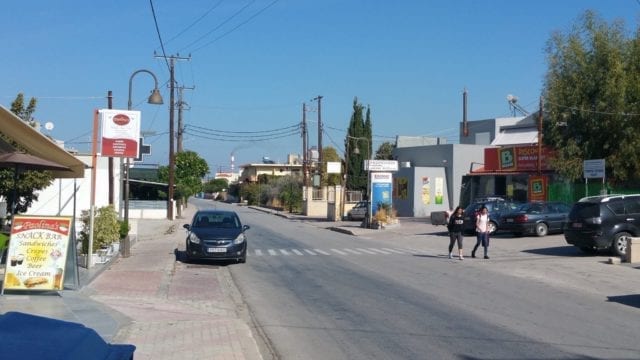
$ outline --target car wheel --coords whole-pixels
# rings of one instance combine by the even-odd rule
[[[542,223],[538,223],[535,228],[536,234],[537,236],[541,237],[546,236],[548,232],[548,228],[546,224]]]
[[[487,225],[487,229],[490,235],[494,234],[497,230],[497,224],[495,222],[491,221],[489,221]]]
[[[631,237],[630,233],[625,232],[621,232],[617,234],[616,234],[612,243],[611,248],[611,249],[615,256],[625,257],[626,254],[627,242]]]

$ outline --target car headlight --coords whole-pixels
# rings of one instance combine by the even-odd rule
[[[192,233],[190,233],[188,237],[189,241],[192,243],[196,244],[200,244],[201,241],[200,240],[196,234]]]
[[[242,233],[235,238],[233,243],[236,244],[242,244],[246,239],[245,235],[246,234]]]

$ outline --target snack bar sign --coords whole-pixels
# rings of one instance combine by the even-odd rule
[[[70,233],[71,217],[65,217],[15,216],[12,225],[4,278],[3,289],[20,290],[63,290],[63,281]]]
[[[99,111],[102,127],[101,152],[102,156],[132,158],[138,157],[141,121],[141,115],[140,111],[103,109]]]

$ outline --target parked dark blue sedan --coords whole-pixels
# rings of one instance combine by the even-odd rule
[[[570,209],[567,204],[560,202],[549,202],[537,201],[523,204],[515,211],[502,216],[499,230],[510,232],[517,236],[521,236],[524,234],[534,234],[538,236],[544,236],[550,233],[559,233],[563,232]]]
[[[198,210],[193,218],[191,224],[184,224],[183,228],[187,229],[186,248],[186,255],[188,260],[195,259],[228,260],[234,260],[240,263],[246,262],[247,240],[245,233],[250,227],[242,224],[237,214],[233,211],[215,210]]]

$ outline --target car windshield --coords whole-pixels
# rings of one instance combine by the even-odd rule
[[[199,214],[194,220],[193,226],[199,228],[239,228],[240,224],[235,216],[228,214]]]

